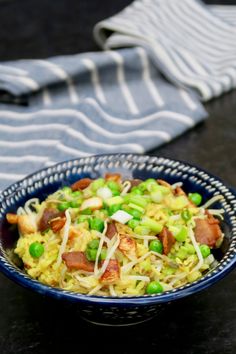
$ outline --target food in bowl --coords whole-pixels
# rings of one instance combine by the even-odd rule
[[[14,251],[23,261],[25,271],[33,278],[51,286],[84,294],[104,296],[138,296],[155,294],[174,289],[199,279],[207,272],[214,268],[217,263],[212,253],[212,249],[220,247],[224,237],[223,232],[220,227],[220,219],[223,219],[223,210],[208,209],[210,205],[221,198],[219,194],[201,206],[202,196],[195,192],[186,194],[182,188],[182,182],[171,185],[167,181],[150,178],[146,180],[122,180],[121,174],[109,174],[97,179],[84,178],[51,194],[42,203],[36,198],[28,200],[23,207],[19,207],[16,214],[7,213],[7,221],[12,224],[17,224],[20,236]]]

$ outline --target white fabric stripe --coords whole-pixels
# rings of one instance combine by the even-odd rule
[[[151,78],[149,66],[149,60],[146,51],[142,48],[140,47],[136,49],[140,57],[143,69],[143,80],[145,83],[154,101],[157,105],[157,106],[161,107],[164,105],[164,101],[156,87]]]
[[[42,66],[47,68],[54,73],[54,75],[63,80],[67,83],[69,96],[72,104],[76,104],[79,103],[79,97],[74,86],[72,79],[65,70],[60,67],[54,63],[51,62],[46,60],[35,60],[36,63]]]
[[[135,102],[127,85],[125,78],[124,67],[123,68],[124,62],[123,58],[118,52],[112,51],[107,51],[108,54],[113,58],[117,65],[117,79],[119,84],[125,100],[131,113],[134,114],[138,114],[139,110]]]
[[[77,149],[71,148],[62,144],[59,140],[55,140],[45,139],[46,140],[34,139],[36,140],[18,141],[17,142],[11,141],[13,142],[5,141],[0,141],[0,147],[7,147],[10,149],[16,149],[35,146],[54,147],[59,150],[68,154],[76,156],[89,156],[92,154]]]
[[[118,118],[111,115],[104,111],[100,105],[93,98],[87,98],[83,101],[93,106],[104,119],[109,123],[122,126],[138,126],[143,125],[162,118],[175,120],[180,122],[189,126],[194,126],[194,120],[190,117],[183,114],[166,110],[158,112],[142,117],[135,119],[127,120]],[[78,119],[93,129],[103,129],[95,123],[90,120],[86,115],[81,112],[74,110],[70,109],[50,110],[45,110],[39,110],[37,114],[48,116],[61,116],[63,117],[68,116],[72,116]],[[35,113],[33,112],[24,113],[7,111],[0,111],[0,116],[6,117],[9,119],[24,121],[30,120],[35,117]],[[100,134],[101,130],[98,131]]]
[[[189,109],[193,110],[193,111],[197,109],[197,104],[193,101],[191,97],[188,93],[188,92],[182,89],[179,89],[180,96],[181,96],[184,102],[185,102]]]
[[[0,156],[0,162],[4,163],[14,163],[31,162],[45,162],[49,160],[49,157],[45,156],[31,155],[25,155],[23,156]]]
[[[91,74],[91,80],[94,87],[95,94],[98,99],[99,99],[101,103],[105,104],[106,103],[106,99],[100,83],[98,70],[97,69],[95,64],[92,60],[88,58],[84,58],[83,60],[82,58],[82,62],[90,72]]]
[[[68,75],[67,82],[66,80],[68,87],[68,88],[70,99],[72,104],[78,104],[80,100],[79,101],[79,97],[76,91],[76,89],[71,78]]]
[[[6,147],[14,149],[17,148],[21,148],[33,146],[46,146],[44,147],[54,146],[59,142],[58,140],[50,139],[33,139],[35,140],[20,141],[14,142],[16,141],[0,141],[0,147]]]
[[[19,76],[15,75],[13,76],[8,74],[2,73],[1,74],[1,80],[5,80],[8,82],[13,82],[14,84],[14,80],[17,83],[22,84],[27,87],[34,91],[38,90],[39,88],[39,86],[37,82],[31,78],[23,76]]]
[[[14,67],[8,65],[4,65],[0,64],[0,72],[3,72],[10,75],[23,76],[27,76],[28,74],[29,73],[25,70],[24,70]]]
[[[192,50],[195,50],[195,46],[202,48],[203,52],[199,54],[208,53],[212,55],[218,55],[222,53],[222,49],[227,49],[230,47],[224,43],[226,42],[219,39],[219,40],[215,41],[215,36],[213,31],[207,31],[204,26],[199,25],[199,21],[193,21],[192,14],[187,11],[185,4],[181,4],[171,3],[169,11],[165,14],[169,17],[172,25],[178,25],[177,32],[180,28],[182,33],[185,32],[189,35],[191,35],[193,45]],[[191,44],[188,39],[188,44]]]
[[[194,121],[191,117],[178,113],[170,111],[165,111],[157,112],[147,116],[140,118],[129,120],[122,120],[118,118],[112,116],[105,111],[98,105],[96,101],[91,99],[92,98],[88,98],[87,97],[86,102],[92,105],[98,111],[101,116],[108,121],[113,124],[117,124],[129,127],[130,126],[137,126],[149,123],[158,119],[172,119],[180,122],[189,126],[193,126],[194,125]]]
[[[14,181],[23,179],[25,176],[24,174],[20,174],[4,173],[0,173],[0,179],[5,180],[9,180]]]
[[[66,71],[57,65],[49,61],[45,60],[40,60],[40,59],[38,60],[34,60],[35,63],[47,68],[51,71],[59,78],[66,81],[68,78],[68,74],[65,72]]]
[[[78,156],[82,156],[86,157],[87,156],[91,156],[91,153],[90,153],[73,148],[67,146],[59,142],[56,146],[58,149],[59,150],[70,155],[74,155],[75,157]]]
[[[130,143],[118,144],[107,144],[95,141],[92,140],[80,132],[64,124],[54,123],[49,124],[35,124],[24,126],[12,126],[0,124],[0,130],[4,132],[19,134],[23,133],[27,133],[43,131],[53,131],[57,130],[66,133],[71,136],[76,138],[84,143],[89,146],[94,147],[102,147],[105,149],[109,149],[112,147],[118,148],[124,146],[129,147],[134,149],[143,151],[142,145]],[[97,133],[104,135],[103,136],[118,140],[119,141],[122,139],[128,139],[132,137],[150,137],[152,136],[161,138],[165,141],[169,141],[171,138],[167,132],[161,131],[137,130],[131,132],[123,133],[113,133],[106,130],[96,125],[96,129]]]
[[[43,104],[44,106],[48,106],[52,105],[52,100],[48,89],[45,87],[42,91],[42,96]]]
[[[187,0],[188,7],[187,6],[189,16],[192,17],[192,20],[197,22],[200,26],[204,26],[205,30],[209,29],[210,33],[214,33],[218,36],[217,40],[222,41],[225,39],[226,42],[231,42],[233,45],[235,38],[236,27],[235,29],[230,25],[229,24],[224,22],[218,18],[214,16],[209,12],[204,10],[197,2],[193,1],[189,1]],[[186,0],[182,0],[180,4],[181,6],[183,2],[186,2]]]
[[[57,163],[55,161],[49,160],[50,161],[46,161],[44,165],[46,166],[44,167],[49,167],[54,165]]]
[[[34,124],[21,127],[16,127],[0,124],[0,130],[5,132],[18,134],[25,133],[37,132],[42,131],[53,131],[57,130],[67,134],[81,141],[88,146],[92,147],[101,148],[108,150],[112,148],[116,148],[118,149],[124,147],[128,149],[129,148],[137,152],[142,152],[144,151],[142,146],[138,144],[129,143],[119,144],[107,144],[99,142],[94,141],[89,138],[80,132],[64,124],[59,124],[53,123],[51,124],[38,124],[34,125]],[[170,136],[167,133],[159,131],[160,132],[153,132],[137,131],[129,133],[123,134],[117,134],[111,133],[100,128],[100,132],[103,132],[103,136],[111,137],[120,141],[120,139],[127,137],[135,136],[139,137],[144,136],[152,136],[161,137],[163,140],[168,141],[170,140]],[[96,131],[99,132],[99,130]]]

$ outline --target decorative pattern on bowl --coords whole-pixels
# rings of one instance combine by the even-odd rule
[[[56,298],[74,302],[77,304],[82,316],[94,322],[120,324],[139,322],[152,317],[159,311],[161,305],[204,289],[211,285],[223,277],[236,265],[236,218],[235,214],[236,206],[236,197],[233,191],[220,180],[212,175],[198,168],[187,163],[160,157],[143,155],[127,154],[110,154],[76,159],[60,163],[54,166],[43,169],[8,187],[0,196],[0,270],[13,280],[22,285],[40,293]],[[50,287],[31,278],[17,267],[12,256],[12,252],[17,236],[11,230],[5,219],[6,212],[13,212],[28,199],[36,196],[42,199],[62,186],[68,185],[81,178],[85,177],[96,178],[108,171],[119,172],[126,178],[138,178],[145,179],[151,177],[164,179],[171,183],[183,182],[186,192],[195,191],[203,194],[203,202],[215,195],[223,194],[224,200],[217,202],[216,207],[225,209],[225,227],[226,237],[228,241],[227,250],[223,250],[224,254],[217,267],[199,280],[195,282],[161,294],[136,297],[124,297],[120,298],[84,295]]]

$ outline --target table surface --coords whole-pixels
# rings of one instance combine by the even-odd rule
[[[126,328],[98,327],[83,322],[70,306],[50,300],[22,288],[0,275],[0,354],[81,353],[94,353],[98,350],[104,353],[155,353],[159,352],[171,354],[236,354],[236,274],[234,270],[230,275],[209,289],[193,296],[175,302],[159,316],[145,324]],[[130,0],[79,0],[38,1],[34,0],[0,0],[0,60],[46,57],[54,55],[76,53],[98,49],[92,39],[92,29],[94,24],[100,20],[115,13],[131,2]],[[209,119],[173,142],[151,152],[158,155],[188,161],[201,167],[218,176],[230,185],[236,187],[236,156],[235,152],[236,126],[236,90],[206,104],[206,108],[209,113]],[[236,4],[236,0],[223,3]],[[109,344],[111,339],[113,344]]]

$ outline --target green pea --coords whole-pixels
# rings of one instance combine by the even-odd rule
[[[73,191],[75,192],[71,192],[73,193],[71,194],[73,198],[78,198],[82,197],[82,192],[80,191]]]
[[[60,211],[64,211],[69,208],[70,208],[70,202],[65,202],[58,204],[57,209]]]
[[[133,187],[131,190],[131,194],[139,195],[143,195],[143,191],[137,186]]]
[[[86,221],[88,221],[88,217],[84,215],[82,215],[78,217],[77,222],[78,223],[82,223]]]
[[[102,248],[101,252],[100,257],[101,260],[105,260],[107,256],[107,249],[103,248]]]
[[[179,232],[175,235],[175,239],[179,242],[184,242],[186,240],[188,233],[187,229],[186,227],[182,227]]]
[[[149,250],[152,251],[156,252],[161,254],[163,251],[163,245],[161,241],[159,240],[152,240],[149,245]]]
[[[181,216],[184,221],[189,221],[191,218],[191,214],[189,210],[188,209],[184,209],[181,213]]]
[[[89,208],[87,208],[79,212],[83,215],[91,215],[92,214],[92,210]]]
[[[79,208],[81,205],[82,204],[82,200],[74,200],[76,201],[71,201],[70,203],[70,207],[73,208]]]
[[[85,254],[88,260],[91,261],[95,261],[96,259],[97,253],[97,249],[95,249],[87,248],[85,252]]]
[[[108,215],[110,216],[114,214],[116,212],[121,209],[121,205],[119,204],[115,204],[108,207]]]
[[[131,219],[130,221],[129,219],[128,226],[132,229],[133,229],[139,225],[139,221],[135,219]]]
[[[146,293],[151,295],[152,294],[162,293],[164,290],[161,284],[157,281],[153,281],[149,283],[146,288]]]
[[[90,229],[95,230],[101,232],[103,231],[104,227],[104,221],[102,219],[96,218],[91,218],[90,217],[89,222]]]
[[[38,258],[42,256],[44,252],[44,246],[39,242],[34,242],[32,243],[31,243],[29,247],[29,251],[30,255],[34,258]]]
[[[202,244],[201,246],[200,244],[200,248],[199,246],[202,255],[204,259],[205,258],[208,257],[210,255],[211,251],[209,247],[210,246],[208,246],[204,244]]]
[[[99,178],[97,179],[91,183],[91,188],[93,192],[96,192],[97,190],[105,185],[105,179],[101,178]]]
[[[93,239],[93,240],[89,242],[87,247],[91,249],[98,249],[100,241],[98,240],[100,239]]]
[[[128,213],[133,216],[134,219],[139,220],[141,219],[142,215],[143,214],[139,211],[134,209],[130,209],[129,211],[128,209]]]
[[[189,200],[195,204],[197,206],[201,204],[202,200],[202,196],[198,193],[189,193],[188,196]]]

